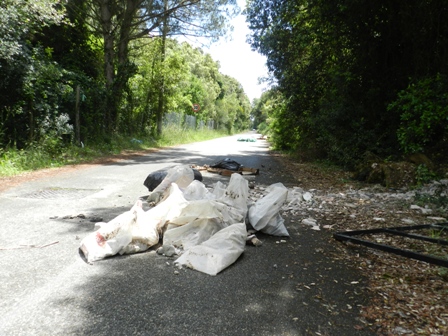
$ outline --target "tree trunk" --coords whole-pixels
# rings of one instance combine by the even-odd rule
[[[109,6],[111,5],[110,0],[99,0],[102,32],[104,43],[104,70],[106,82],[106,105],[104,119],[105,124],[108,131],[112,131],[114,127],[113,122],[114,108],[113,88],[115,76],[115,65],[114,59],[115,55],[114,48],[114,38],[112,30],[112,14]]]
[[[164,95],[165,83],[164,79],[163,70],[162,71],[162,75],[160,79],[160,86],[158,100],[158,106],[156,115],[157,125],[157,136],[161,137],[162,131],[162,126],[164,111],[164,99],[165,99]],[[165,60],[166,54],[166,39],[168,31],[167,20],[166,15],[163,19],[162,33],[161,54],[161,59],[162,69]],[[164,7],[165,13],[167,10],[167,1],[165,0],[164,3]]]

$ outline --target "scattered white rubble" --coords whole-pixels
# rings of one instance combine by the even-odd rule
[[[410,208],[412,210],[420,210],[422,214],[432,214],[432,209],[430,209],[426,207],[421,207],[417,205],[411,205]]]
[[[309,192],[305,192],[302,196],[304,201],[308,202],[309,201],[313,198],[313,195]]]
[[[428,216],[427,219],[437,221],[447,221],[447,219],[443,217],[438,217]]]
[[[318,231],[320,230],[320,228],[318,224],[317,225],[317,220],[313,218],[306,218],[302,220],[302,224],[306,225],[311,226],[311,229]]]

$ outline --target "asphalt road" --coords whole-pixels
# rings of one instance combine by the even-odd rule
[[[174,259],[158,255],[153,251],[128,256],[108,258],[90,265],[81,258],[78,248],[81,239],[94,230],[94,222],[101,218],[106,222],[130,208],[138,198],[148,194],[143,182],[149,173],[161,168],[178,164],[210,164],[228,156],[248,167],[260,168],[260,176],[248,177],[260,186],[282,181],[287,187],[298,186],[292,177],[284,174],[279,163],[269,155],[267,144],[263,141],[252,142],[238,142],[236,136],[171,148],[122,161],[58,174],[21,184],[0,194],[0,335],[274,335],[371,335],[358,319],[360,306],[366,304],[365,280],[362,275],[335,258],[334,242],[328,232],[314,231],[300,224],[301,218],[285,218],[291,237],[282,242],[278,237],[257,235],[264,242],[261,247],[248,246],[237,262],[216,276],[211,276],[189,269],[178,270],[173,264]],[[218,179],[226,182],[228,178],[206,173],[203,181],[208,187]]]

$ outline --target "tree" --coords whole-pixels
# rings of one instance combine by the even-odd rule
[[[31,2],[26,0],[4,0],[0,6],[0,35],[2,38],[0,42],[0,59],[10,61],[15,57],[19,56],[26,52],[27,40],[31,34],[35,33],[44,27],[53,24],[57,24],[61,23],[64,17],[64,11],[60,9],[59,0],[36,0]]]
[[[24,0],[4,0],[0,6],[0,34],[2,38],[0,42],[0,92],[0,143],[22,146],[35,139],[35,128],[38,121],[43,122],[53,109],[52,104],[56,104],[56,92],[62,90],[59,95],[63,97],[66,88],[56,85],[51,85],[60,78],[61,71],[56,65],[49,62],[51,51],[34,45],[33,40],[44,28],[52,24],[61,24],[65,13],[59,9],[57,0],[41,0],[32,2]],[[46,81],[46,85],[39,85]],[[38,78],[36,74],[42,75]],[[54,74],[47,77],[50,73]]]
[[[119,108],[123,93],[130,77],[135,73],[135,68],[130,60],[129,53],[130,42],[137,39],[153,37],[159,33],[163,36],[175,34],[197,34],[204,35],[206,30],[209,35],[213,37],[221,33],[225,26],[225,19],[229,13],[228,9],[235,5],[235,0],[206,1],[192,0],[128,0],[124,1],[114,0],[91,0],[93,17],[92,23],[97,33],[101,34],[103,39],[104,55],[104,68],[108,98],[107,104],[109,108],[105,116],[105,121],[109,131],[114,130],[117,124]]]
[[[285,103],[281,113],[276,118],[280,117],[289,122],[275,121],[278,142],[287,149],[314,152],[315,156],[332,160],[351,167],[367,150],[383,156],[399,155],[399,145],[397,134],[402,118],[400,108],[386,109],[396,98],[398,93],[409,85],[410,78],[414,82],[448,72],[448,64],[441,60],[448,56],[448,8],[443,0],[431,0],[417,3],[401,0],[392,2],[383,0],[373,2],[365,0],[311,1],[249,0],[247,8],[248,21],[252,31],[250,39],[251,45],[267,57],[268,69],[275,78]],[[291,128],[299,134],[288,140]]]

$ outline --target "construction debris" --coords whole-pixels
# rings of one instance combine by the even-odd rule
[[[249,222],[262,231],[273,235],[289,236],[279,212],[281,207],[286,200],[287,189],[282,184],[276,184],[266,189],[266,195],[256,202],[252,202],[249,196],[249,183],[239,174],[232,174],[227,187],[218,181],[210,191],[201,182],[194,179],[190,168],[186,166],[177,166],[168,170],[166,177],[154,190],[148,198],[155,206],[147,211],[143,210],[141,201],[137,201],[132,208],[107,223],[97,223],[98,230],[91,233],[81,241],[80,248],[89,263],[115,255],[142,252],[162,242],[163,246],[157,253],[171,257],[175,255],[180,257],[174,262],[211,275],[215,275],[236,261],[244,251],[248,235],[245,221],[248,215]],[[261,242],[252,234],[250,241],[253,246],[260,246]]]
[[[224,176],[230,176],[234,173],[237,173],[241,175],[259,175],[259,169],[255,168],[244,167],[243,165],[230,158],[226,158],[215,163],[211,165],[207,165],[200,166],[196,165],[192,165],[191,168],[200,171],[205,171],[218,174]]]

